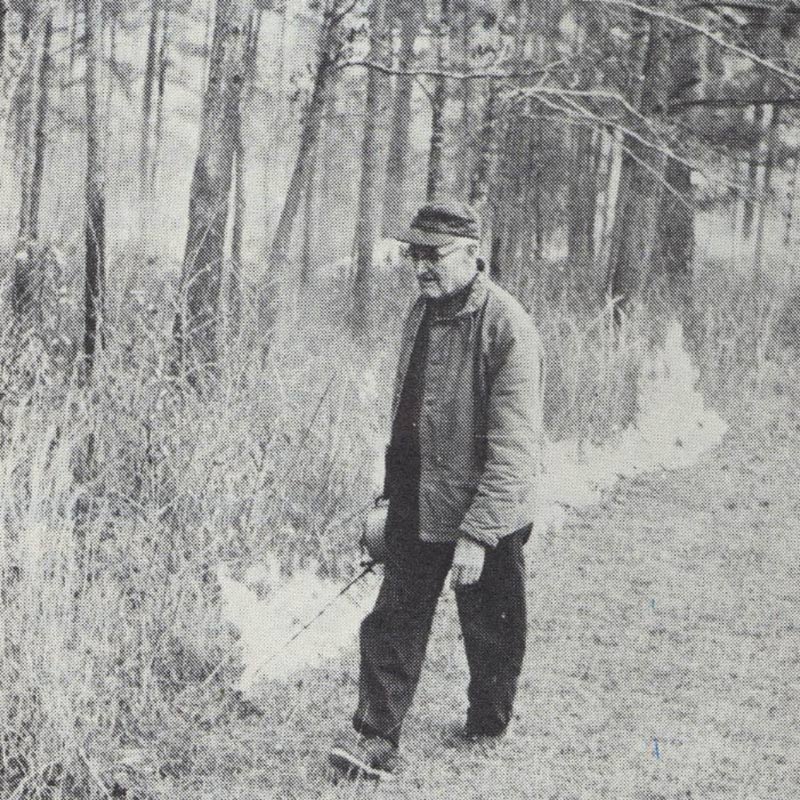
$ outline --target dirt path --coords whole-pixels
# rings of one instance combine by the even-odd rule
[[[513,729],[506,739],[492,748],[456,749],[448,737],[465,713],[466,663],[461,649],[454,602],[448,591],[442,599],[420,691],[404,731],[404,769],[398,781],[377,788],[345,782],[332,787],[323,759],[330,738],[349,718],[356,693],[357,664],[353,661],[310,672],[290,686],[272,686],[265,700],[266,715],[235,727],[202,784],[204,797],[314,797],[505,798],[675,800],[797,800],[800,796],[800,421],[798,388],[771,380],[764,411],[741,414],[721,446],[690,470],[652,474],[621,482],[602,504],[570,515],[564,530],[529,545],[529,647]]]

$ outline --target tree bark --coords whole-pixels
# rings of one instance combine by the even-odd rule
[[[53,64],[52,54],[53,22],[54,11],[50,9],[47,13],[43,35],[42,54],[40,63],[38,97],[34,138],[35,144],[31,189],[29,235],[32,240],[39,240],[39,219],[47,140],[46,134],[50,94],[52,86]]]
[[[34,108],[29,110],[31,135],[28,143],[23,180],[23,196],[12,295],[12,305],[19,330],[25,331],[36,328],[41,321],[41,265],[37,246],[39,222],[39,213],[44,166],[47,116],[52,69],[51,49],[53,30],[53,9],[47,12],[42,40],[42,52],[39,66],[37,91],[31,92],[30,101]]]
[[[759,199],[759,205],[756,229],[756,236],[753,267],[754,281],[757,288],[760,284],[763,262],[765,233],[767,214],[770,197],[775,154],[778,141],[780,121],[780,106],[772,106],[770,119],[768,126],[762,194]]]
[[[783,236],[784,267],[788,267],[793,278],[795,273],[794,260],[791,253],[794,234],[793,230],[797,200],[798,180],[800,176],[800,149],[795,149],[792,159],[792,167],[789,173],[785,197],[786,203],[785,222]]]
[[[147,183],[150,143],[152,103],[157,60],[158,44],[158,21],[162,0],[151,0],[151,8],[144,75],[139,161],[140,181],[140,187],[143,197],[147,192]]]
[[[111,121],[112,117],[112,105],[114,90],[114,82],[116,78],[117,68],[116,58],[117,42],[117,29],[118,21],[116,9],[109,14],[109,40],[108,73],[107,78],[105,112],[105,121],[104,140],[108,142]]]
[[[481,127],[479,156],[472,174],[469,195],[469,202],[475,206],[480,215],[485,218],[485,206],[489,191],[489,187],[496,159],[497,149],[497,142],[499,91],[499,84],[496,79],[489,77]]]
[[[152,211],[159,161],[159,155],[162,142],[163,120],[164,114],[163,112],[167,72],[169,61],[167,54],[167,50],[169,43],[169,35],[171,11],[171,0],[164,0],[164,10],[158,58],[157,81],[156,85],[157,95],[152,147],[152,153],[149,157],[149,171],[146,183],[147,196],[144,204],[151,213]]]
[[[688,309],[691,299],[691,276],[695,244],[694,193],[691,181],[692,167],[668,156],[665,173],[665,182],[657,231],[658,238],[654,254],[654,275],[665,281],[669,296],[667,300],[680,317]],[[705,99],[708,80],[706,40],[693,31],[677,30],[672,47],[669,81],[669,99],[684,102]],[[683,114],[686,124],[699,129],[702,109],[690,108]],[[690,21],[700,24],[704,21],[698,11],[686,11]]]
[[[648,282],[658,222],[666,157],[660,152],[629,135],[625,136],[610,261],[611,272],[610,292],[619,301],[617,317],[623,312],[630,312]],[[666,105],[668,67],[670,55],[672,27],[661,18],[650,17],[643,12],[633,11],[632,16],[634,28],[632,42],[632,72],[634,76],[641,75],[629,92],[631,104],[651,121],[663,113]],[[669,0],[667,11],[674,11],[674,0]]]
[[[743,203],[744,207],[742,225],[742,232],[745,239],[750,239],[752,232],[752,228],[755,217],[755,208],[757,193],[759,165],[762,155],[764,106],[759,104],[753,107],[753,128],[756,133],[756,139],[751,149],[747,173],[747,190]]]
[[[406,215],[407,178],[410,155],[410,131],[412,112],[413,77],[407,75],[398,75],[396,79],[390,137],[388,150],[383,209],[383,235],[388,236],[396,232],[396,228],[404,219]],[[414,2],[401,5],[400,50],[398,60],[398,70],[409,70],[413,67],[415,43],[422,24],[422,17],[420,5]]]
[[[568,229],[568,259],[570,272],[579,271],[585,285],[588,271],[594,260],[594,226],[597,208],[597,173],[595,168],[597,160],[596,146],[598,138],[592,128],[579,123],[572,129],[570,155],[571,168],[568,185],[567,209]],[[594,77],[593,54],[587,52],[586,41],[591,29],[602,30],[598,16],[581,4],[577,10],[576,36],[574,46],[580,65],[578,88],[585,91],[591,87]]]
[[[436,77],[432,100],[431,132],[427,176],[426,196],[428,201],[434,200],[440,196],[443,190],[444,176],[444,159],[445,137],[444,115],[447,96],[447,85],[445,77],[441,75]],[[449,11],[449,0],[441,0],[440,7],[440,16],[438,28],[437,65],[440,72],[446,68],[448,60],[448,47],[450,16]]]
[[[101,137],[102,126],[99,117],[100,71],[102,39],[102,0],[84,0],[86,53],[86,72],[85,81],[87,148],[86,195],[84,350],[87,373],[91,373],[98,346],[102,347],[103,340],[102,332],[105,296],[105,178],[103,164]]]
[[[458,156],[456,164],[455,187],[455,194],[460,197],[467,195],[470,185],[470,177],[472,172],[473,150],[472,123],[473,91],[473,81],[466,80],[461,83],[461,116],[460,125],[461,129],[458,145]],[[464,0],[461,18],[461,49],[462,69],[465,74],[469,73],[472,65],[471,54],[472,31],[475,24],[475,5],[469,0]]]
[[[8,7],[7,6],[6,0],[0,0],[0,74],[2,74],[5,60],[6,44],[6,27],[5,25]]]
[[[596,161],[594,133],[592,129],[581,125],[573,132],[571,157],[572,167],[568,192],[568,255],[572,268],[578,268],[583,273],[592,262],[594,257],[594,227],[597,204],[596,185],[596,174],[593,168]]]
[[[191,383],[200,389],[213,382],[218,369],[217,334],[225,236],[227,227],[236,143],[236,127],[233,123],[239,113],[246,67],[247,28],[253,2],[249,0],[218,0],[211,52],[208,88],[204,97],[200,129],[200,141],[190,189],[189,221],[182,275],[183,316],[176,320],[176,332],[183,366]]]
[[[361,171],[354,242],[355,268],[354,301],[351,318],[351,327],[354,333],[361,334],[370,330],[374,317],[373,299],[374,281],[373,253],[381,216],[379,179],[381,168],[382,145],[380,138],[382,107],[386,93],[386,77],[382,72],[373,69],[368,71],[365,107],[365,120],[361,156]],[[371,8],[370,59],[378,63],[385,63],[386,11],[386,0],[373,0]]]
[[[77,50],[77,37],[79,11],[81,0],[71,0],[72,8],[72,14],[70,22],[69,62],[68,78],[72,79]]]
[[[228,337],[235,337],[240,329],[241,317],[241,287],[246,205],[246,195],[245,170],[246,152],[243,128],[243,115],[240,107],[233,123],[236,131],[236,140],[234,162],[234,205],[231,235],[231,255],[226,294],[227,316]],[[261,9],[254,11],[249,22],[245,59],[245,100],[251,101],[255,84],[259,35],[261,22]]]
[[[31,201],[32,178],[35,152],[36,94],[36,69],[38,57],[38,40],[32,40],[28,48],[19,81],[18,92],[16,98],[17,109],[16,126],[16,148],[19,155],[21,195],[18,237],[21,242],[26,242],[30,239]]]

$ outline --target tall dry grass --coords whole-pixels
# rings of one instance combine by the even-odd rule
[[[193,769],[192,731],[226,714],[248,712],[232,687],[238,672],[232,632],[221,622],[215,564],[225,560],[235,574],[266,553],[274,555],[286,573],[310,563],[337,579],[346,573],[356,557],[356,525],[348,521],[371,501],[387,425],[386,413],[401,306],[397,288],[387,293],[382,322],[369,342],[354,343],[344,326],[348,296],[338,283],[307,291],[291,286],[251,289],[245,298],[242,327],[227,341],[217,393],[201,399],[169,375],[171,311],[168,285],[120,286],[112,299],[107,344],[89,386],[80,385],[70,364],[78,338],[76,314],[67,314],[56,337],[19,343],[7,332],[0,343],[0,637],[4,651],[0,665],[0,797],[111,797],[116,784],[141,797],[159,796],[159,778],[185,774]],[[658,323],[644,315],[616,330],[610,306],[576,313],[569,300],[554,301],[538,320],[547,356],[546,424],[551,438],[580,437],[603,440],[626,425],[635,414],[636,380],[642,361],[657,340]],[[732,283],[698,295],[687,333],[708,390],[718,397],[757,383],[760,366],[768,358],[779,314],[775,291],[747,297]]]

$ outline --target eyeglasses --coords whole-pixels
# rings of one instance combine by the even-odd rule
[[[401,255],[416,264],[421,261],[424,261],[435,265],[441,260],[454,253],[460,249],[460,245],[455,245],[446,250],[433,245],[428,245],[410,244],[401,251]]]

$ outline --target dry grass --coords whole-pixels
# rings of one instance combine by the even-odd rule
[[[81,387],[68,366],[77,341],[75,308],[68,303],[55,340],[15,343],[9,333],[0,342],[0,565],[2,659],[0,663],[0,796],[33,797],[46,786],[52,797],[104,796],[123,783],[138,797],[161,796],[170,779],[193,773],[195,732],[212,729],[218,720],[251,711],[231,688],[239,668],[231,654],[232,633],[221,623],[214,566],[222,559],[237,573],[260,553],[272,552],[287,573],[310,562],[336,578],[354,561],[355,527],[338,523],[370,503],[385,425],[399,313],[397,298],[387,302],[379,333],[367,343],[353,343],[343,323],[348,297],[335,287],[312,293],[283,286],[279,302],[263,302],[264,288],[245,297],[243,326],[227,345],[217,394],[201,400],[168,374],[170,317],[169,286],[144,285],[141,295],[123,285],[112,298],[108,345],[90,387]],[[539,323],[548,359],[547,427],[553,438],[576,436],[602,440],[629,422],[635,412],[636,374],[657,333],[641,320],[615,332],[608,307],[577,315],[565,304],[555,304]],[[756,386],[771,345],[778,306],[768,295],[744,299],[731,287],[699,299],[689,332],[707,389],[717,397],[732,393],[732,387]],[[129,764],[146,751],[149,773]]]

